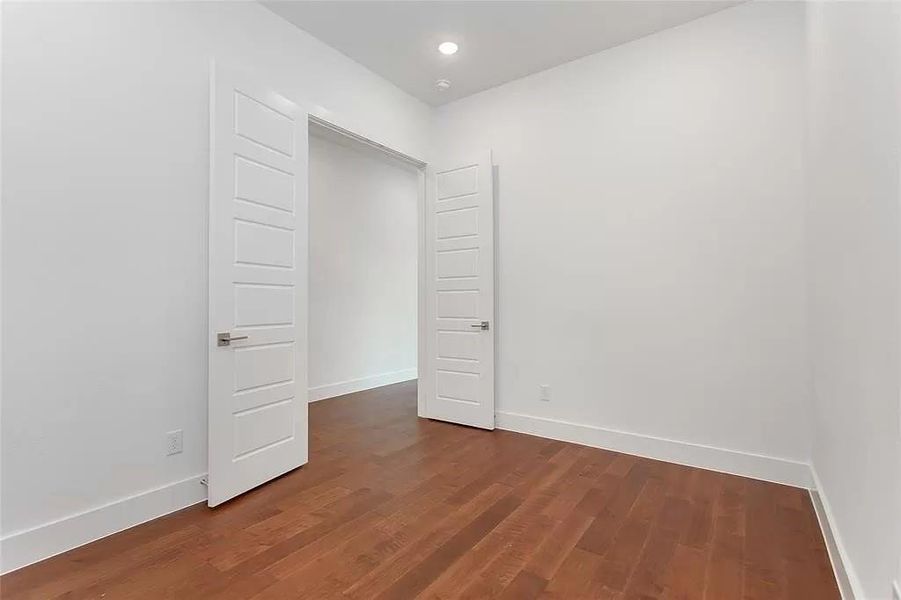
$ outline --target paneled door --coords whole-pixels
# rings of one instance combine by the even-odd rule
[[[214,506],[308,462],[307,379],[307,199],[308,145],[306,112],[265,84],[248,80],[245,75],[217,67],[214,73],[211,94],[211,177],[209,218],[209,454],[208,505]]]
[[[425,232],[426,261],[425,306],[426,365],[421,374],[420,385],[424,386],[426,417],[493,430],[495,419],[494,367],[494,203],[491,155],[487,152],[440,160],[429,166]]]

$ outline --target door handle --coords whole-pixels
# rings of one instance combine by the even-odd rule
[[[217,346],[229,346],[231,342],[241,340],[248,339],[248,335],[232,337],[230,332],[221,332],[217,334]]]
[[[490,325],[489,321],[482,321],[478,324],[471,324],[472,329],[473,328],[478,328],[478,329],[487,331],[490,327]]]

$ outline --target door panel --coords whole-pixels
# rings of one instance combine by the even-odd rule
[[[437,293],[437,317],[442,318],[462,318],[479,319],[479,292],[474,290],[444,290]]]
[[[471,332],[445,331],[439,331],[437,334],[437,350],[436,357],[442,359],[456,359],[468,361],[477,361],[479,357],[479,340],[478,336],[469,334]]]
[[[293,343],[260,345],[243,348],[236,348],[233,353],[234,360],[235,390],[237,392],[290,381],[294,379],[294,361],[295,349]]]
[[[478,234],[478,209],[474,207],[468,207],[459,209],[445,209],[441,212],[437,214],[437,238],[442,240],[450,238],[469,236]]]
[[[295,134],[294,128],[296,124],[294,118],[290,115],[282,114],[278,108],[268,105],[265,98],[255,97],[245,94],[241,89],[236,89],[234,95],[235,116],[234,120],[235,126],[234,132],[238,136],[281,154],[288,158],[293,158],[295,145],[298,141]]]
[[[437,161],[429,170],[429,188],[425,227],[426,253],[426,363],[421,383],[424,389],[426,417],[489,429],[494,428],[494,214],[493,177],[490,153]],[[482,322],[488,322],[488,329],[481,329]]]
[[[307,462],[307,379],[306,375],[307,261],[307,115],[297,105],[243,75],[218,68],[212,89],[210,231],[209,506],[214,506]],[[216,335],[227,332],[235,339],[227,345],[219,345]]]
[[[294,267],[294,234],[293,230],[284,229],[278,226],[235,219],[235,261],[239,263],[264,266],[290,268]]]
[[[240,284],[235,284],[235,326],[240,327],[266,326],[277,325],[290,325],[294,320],[294,290],[284,286],[270,286],[258,284]]]
[[[294,208],[294,176],[248,160],[242,157],[236,157],[235,174],[236,199],[256,203],[266,207],[282,210],[293,214]]]

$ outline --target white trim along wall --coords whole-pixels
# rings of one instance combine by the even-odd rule
[[[417,378],[417,368],[411,368],[360,378],[324,385],[309,389],[309,401],[312,402],[392,384],[413,380]]]
[[[657,437],[552,419],[507,412],[497,412],[497,428],[594,447],[690,466],[749,477],[802,488],[812,488],[813,482],[809,464],[770,456]]]

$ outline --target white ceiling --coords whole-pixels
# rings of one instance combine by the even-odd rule
[[[304,1],[270,0],[262,3],[289,21],[429,104],[438,105],[697,18],[740,3],[726,0],[687,0],[523,1],[511,0],[491,1],[410,1],[394,0]],[[447,40],[458,42],[460,49],[456,55],[445,56],[438,53],[437,44]],[[449,91],[439,92],[434,83],[439,79],[449,79],[452,85]]]

